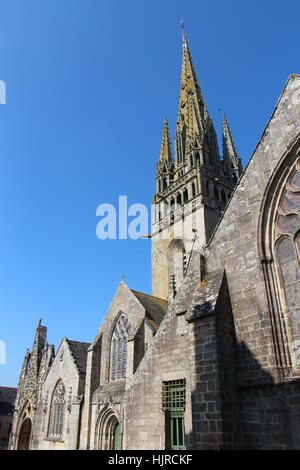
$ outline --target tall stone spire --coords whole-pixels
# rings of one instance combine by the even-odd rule
[[[216,132],[202,94],[192,60],[184,28],[182,34],[182,56],[178,112],[175,130],[175,161],[173,165],[167,121],[164,122],[159,158],[156,169],[156,191],[153,198],[153,218],[151,239],[152,249],[152,295],[165,299],[174,297],[181,285],[186,271],[186,263],[190,258],[196,235],[199,246],[205,246],[220,218],[234,187],[231,164],[227,166],[220,158]],[[234,164],[236,168],[235,153],[231,152]]]
[[[223,158],[224,164],[227,169],[231,175],[234,182],[236,182],[242,174],[243,170],[242,164],[236,149],[228,123],[224,113],[223,116]]]
[[[175,165],[177,166],[185,161],[188,150],[196,145],[200,146],[204,139],[205,134],[213,133],[208,140],[209,142],[212,138],[211,148],[215,146],[213,132],[213,127],[203,96],[198,80],[193,64],[184,28],[183,27],[182,40],[182,60],[180,84],[179,102],[175,136]],[[217,149],[213,148],[214,154]]]

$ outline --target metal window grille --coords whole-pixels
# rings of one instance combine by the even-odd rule
[[[162,393],[162,407],[163,411],[185,411],[186,393],[186,383],[185,379],[180,379],[182,380],[178,380],[163,382]]]

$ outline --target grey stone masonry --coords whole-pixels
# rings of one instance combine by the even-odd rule
[[[10,433],[11,433],[13,417],[14,403],[16,398],[17,392],[17,388],[7,387],[0,387],[0,450],[8,449]]]

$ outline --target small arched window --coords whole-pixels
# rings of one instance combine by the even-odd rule
[[[56,386],[53,395],[51,404],[49,425],[48,432],[48,436],[54,438],[61,438],[63,434],[64,417],[65,407],[65,388],[63,382],[59,381]]]
[[[233,163],[231,166],[232,181],[235,185],[237,183],[237,179],[236,172],[235,174]]]
[[[208,180],[205,180],[205,185],[206,195],[208,196],[210,195],[210,191],[209,184]]]
[[[191,153],[190,158],[190,168],[193,168],[194,164],[193,160],[193,156]]]
[[[188,190],[185,188],[183,195],[184,201],[184,203],[187,203],[189,198],[188,195]]]
[[[161,179],[159,179],[158,182],[158,192],[161,192]]]
[[[221,193],[221,199],[223,203],[226,203],[226,197],[225,192],[222,188]]]
[[[169,289],[171,294],[175,295],[181,285],[183,281],[185,270],[185,249],[182,240],[178,239],[174,239],[170,244],[168,250],[169,277]]]
[[[116,324],[112,335],[111,346],[111,380],[117,380],[126,378],[127,360],[127,339],[130,332],[131,328],[130,324],[126,316],[122,313],[119,318]]]
[[[170,201],[170,213],[173,213],[175,209],[175,201],[173,197]]]
[[[182,159],[181,144],[181,138],[179,135],[176,140],[177,153],[178,159],[178,163],[181,163]]]
[[[219,200],[219,192],[216,186],[214,188],[214,195],[215,199]]]
[[[192,183],[192,197],[194,198],[196,195],[195,183]]]

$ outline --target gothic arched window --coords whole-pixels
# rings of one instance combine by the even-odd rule
[[[63,381],[59,381],[55,388],[53,395],[51,404],[49,425],[48,432],[49,437],[57,438],[61,438],[63,434],[64,415],[65,407],[65,388],[62,382]]]
[[[300,365],[300,161],[287,181],[285,189],[281,196],[275,219],[274,232],[273,236],[275,241],[274,246],[275,257],[278,270],[279,284],[282,293],[281,297],[283,310],[288,313],[288,323],[290,327],[292,346],[292,352],[294,359],[294,363]]]
[[[268,191],[263,201],[263,206],[261,210],[259,247],[265,281],[267,297],[271,315],[272,334],[277,367],[280,374],[287,375],[295,368],[299,369],[300,363],[300,159],[299,142],[294,147],[284,158],[279,168],[270,181]]]
[[[116,324],[112,335],[111,346],[111,380],[117,380],[121,379],[126,378],[127,360],[127,339],[130,332],[131,328],[130,324],[126,316],[122,313],[119,318]]]

